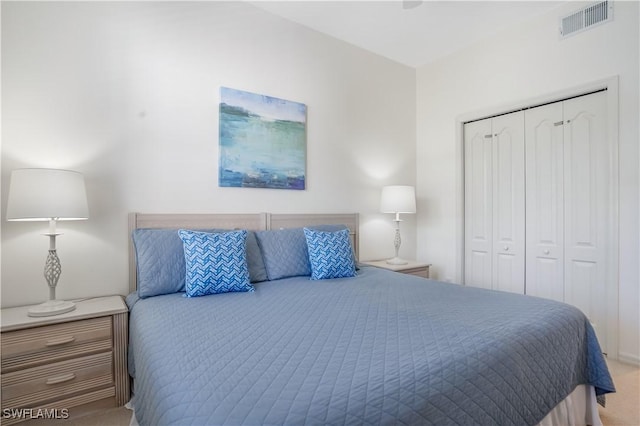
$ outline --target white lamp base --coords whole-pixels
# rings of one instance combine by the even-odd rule
[[[33,317],[41,317],[57,315],[69,312],[75,310],[75,305],[73,302],[61,300],[50,300],[46,302],[32,307],[28,311],[28,316]]]
[[[388,264],[395,265],[404,265],[408,264],[408,261],[405,260],[398,257],[393,257],[395,258],[389,259],[385,262]]]

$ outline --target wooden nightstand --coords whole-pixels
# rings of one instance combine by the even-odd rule
[[[124,405],[129,400],[129,378],[127,368],[128,310],[121,296],[90,298],[76,303],[76,310],[60,315],[36,318],[27,316],[28,306],[1,309],[1,358],[2,424],[6,425],[35,418],[63,418],[72,417],[92,409]]]
[[[372,261],[360,262],[363,264],[386,269],[397,272],[418,276],[424,278],[429,278],[429,272],[430,264],[411,261],[404,265],[394,265],[386,263],[386,260],[381,260],[377,261]]]

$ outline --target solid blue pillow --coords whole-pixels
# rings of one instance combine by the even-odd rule
[[[209,233],[185,230],[180,230],[178,234],[183,242],[186,272],[185,279],[185,289],[188,297],[193,297],[230,292],[253,292],[254,288],[250,283],[246,254],[246,245],[247,231],[243,230],[220,233]]]
[[[266,270],[261,251],[258,244],[255,231],[247,231],[246,248],[246,253],[251,283],[264,281],[268,280],[268,278]]]
[[[304,232],[308,248],[309,260],[311,268],[311,280],[318,280],[334,278],[352,277],[356,275],[355,265],[349,232],[350,231],[346,229],[334,232],[320,231],[304,228]]]
[[[178,229],[137,229],[131,234],[135,249],[137,274],[137,292],[139,297],[143,298],[184,291],[185,279],[185,268],[183,244],[178,235]]]
[[[299,276],[307,276],[311,274],[305,238],[301,228],[261,231],[256,232],[256,237],[261,250],[267,274],[269,280],[275,280],[288,277]]]

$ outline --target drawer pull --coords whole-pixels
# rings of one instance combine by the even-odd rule
[[[53,339],[46,342],[46,347],[62,345],[64,344],[73,342],[76,338],[73,336],[66,336],[68,337],[64,337],[57,339]]]
[[[76,377],[74,373],[69,373],[59,376],[50,378],[46,380],[46,384],[48,385],[52,385],[61,383],[66,382],[72,380]]]

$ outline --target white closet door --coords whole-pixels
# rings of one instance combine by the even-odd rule
[[[525,114],[526,189],[526,294],[562,301],[564,300],[564,245],[563,160],[563,104],[559,102],[527,110]]]
[[[566,302],[582,310],[594,326],[603,351],[607,351],[607,333],[610,328],[609,308],[610,290],[616,283],[606,283],[612,272],[607,270],[611,263],[609,246],[615,217],[611,212],[611,205],[615,200],[615,193],[611,194],[612,149],[607,135],[607,92],[600,92],[466,124],[464,130],[465,156],[465,285],[521,293]]]
[[[492,174],[492,145],[491,118],[480,121],[469,123],[464,126],[465,169],[465,284],[479,287],[492,288],[492,201],[493,197],[492,190],[493,179]]]
[[[516,112],[494,118],[492,122],[493,138],[492,148],[493,162],[493,289],[524,294],[525,288],[525,179],[524,112]]]
[[[607,278],[606,263],[609,218],[608,209],[610,202],[608,195],[609,181],[609,152],[606,128],[606,93],[602,92],[573,99],[564,102],[564,140],[565,150],[564,173],[565,213],[565,301],[581,309],[595,326],[596,333],[601,335],[605,332],[606,316],[606,282]],[[599,341],[604,345],[606,340],[599,336]]]

